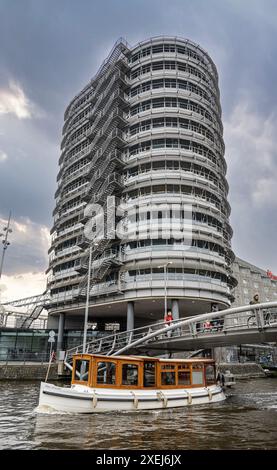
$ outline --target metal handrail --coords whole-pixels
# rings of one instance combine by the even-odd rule
[[[256,316],[258,327],[254,327],[260,331],[275,326],[275,323],[269,325],[264,322],[264,316],[268,309],[277,308],[277,301],[231,308],[225,310],[197,315],[184,320],[173,320],[170,325],[165,328],[165,322],[155,323],[147,326],[119,333],[115,333],[101,338],[101,344],[98,338],[86,344],[86,352],[98,353],[115,355],[119,355],[144,343],[148,343],[152,340],[163,339],[170,340],[168,333],[175,331],[174,338],[188,336],[192,338],[207,334],[207,332],[215,333],[214,329],[219,332],[225,333],[229,330],[233,330],[239,327],[235,324],[228,325],[226,319],[229,315],[233,321],[235,314],[239,314],[239,319],[243,319],[240,315],[245,312],[254,311]],[[82,349],[82,345],[66,351],[66,362],[69,362],[74,354],[81,353]],[[203,323],[209,321],[216,321],[218,326],[207,330]],[[240,329],[248,330],[247,317],[239,326]],[[115,345],[112,353],[111,351],[111,345]]]

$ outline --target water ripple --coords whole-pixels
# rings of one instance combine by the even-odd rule
[[[168,449],[277,449],[277,402],[276,379],[257,379],[238,382],[235,388],[228,392],[228,399],[224,402],[208,406],[190,407],[179,409],[132,413],[113,413],[85,415],[54,414],[50,413],[38,414],[34,411],[38,402],[39,382],[0,382],[0,449],[143,449],[147,450]]]

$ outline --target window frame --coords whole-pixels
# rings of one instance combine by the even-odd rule
[[[90,386],[92,382],[92,377],[94,369],[94,361],[92,357],[88,355],[80,355],[78,356],[73,358],[72,380],[72,384]],[[82,380],[79,380],[75,379],[76,371],[76,365],[78,361],[88,361],[89,363],[88,373],[88,377],[86,381]]]
[[[124,359],[125,360],[120,360],[118,363],[118,386],[122,389],[139,389],[144,388],[143,385],[143,362],[138,360],[139,361],[136,361]],[[123,384],[122,381],[122,372],[123,366],[128,364],[135,365],[138,367],[138,381],[137,385]]]
[[[103,358],[95,358],[94,373],[93,387],[94,386],[98,388],[114,388],[117,386],[118,376],[118,369],[117,360],[107,359]],[[113,363],[115,366],[115,383],[113,384],[108,384],[98,383],[97,379],[98,375],[98,364],[102,362],[103,363]]]

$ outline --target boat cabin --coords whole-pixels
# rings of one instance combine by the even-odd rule
[[[95,388],[134,389],[160,389],[205,387],[216,384],[215,363],[212,359],[165,359],[137,356],[107,356],[92,354],[81,354],[73,356],[72,384],[77,384]]]

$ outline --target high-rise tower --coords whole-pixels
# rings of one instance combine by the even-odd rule
[[[51,245],[48,284],[52,298],[50,309],[51,322],[60,315],[60,324],[64,324],[64,314],[67,327],[82,325],[86,298],[89,252],[91,247],[92,262],[89,317],[95,321],[121,320],[128,328],[163,317],[165,296],[175,318],[210,310],[213,302],[221,309],[229,305],[235,281],[229,269],[234,258],[231,248],[232,229],[229,224],[230,206],[227,200],[228,189],[217,70],[206,51],[191,41],[173,37],[157,37],[130,47],[122,40],[118,41],[96,75],[67,108],[65,116]],[[106,223],[113,214],[113,205],[124,203],[137,209],[127,218],[118,212],[114,223],[121,221],[125,236],[115,236],[114,227],[96,240],[92,230],[90,238],[84,230],[100,219]],[[190,240],[174,235],[176,226],[179,233],[192,231]],[[103,208],[99,217],[90,209],[94,203]]]

